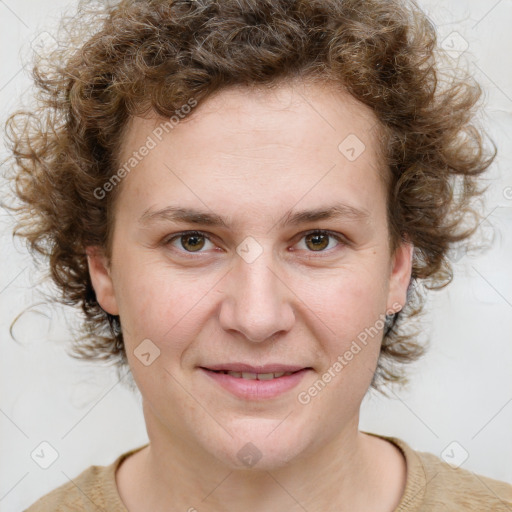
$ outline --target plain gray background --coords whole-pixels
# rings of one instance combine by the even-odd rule
[[[512,2],[508,0],[485,2],[478,0],[424,0],[420,2],[438,28],[440,43],[450,53],[453,65],[466,65],[485,89],[486,105],[483,121],[498,146],[500,155],[488,175],[489,184],[483,232],[495,235],[494,248],[479,256],[455,255],[455,280],[446,290],[430,293],[424,327],[431,337],[431,350],[420,362],[410,367],[411,383],[407,389],[394,392],[389,400],[371,392],[363,402],[360,429],[402,438],[414,448],[441,456],[448,453],[462,461],[464,469],[512,483],[512,135],[512,69],[510,58],[512,47]],[[70,337],[67,325],[76,321],[72,312],[42,306],[38,273],[20,242],[13,243],[10,235],[11,215],[0,210],[1,262],[0,287],[1,385],[0,420],[0,511],[19,511],[50,490],[70,480],[91,465],[107,465],[125,451],[148,442],[138,395],[131,394],[120,385],[112,368],[75,361],[64,353]],[[72,1],[0,0],[0,115],[3,126],[7,113],[13,111],[31,83],[23,66],[31,50],[31,42],[52,27],[66,6],[74,6]],[[58,455],[54,463],[45,470],[33,460],[30,454],[44,447],[49,443]],[[31,306],[14,328],[20,345],[9,337],[9,326],[18,313]]]

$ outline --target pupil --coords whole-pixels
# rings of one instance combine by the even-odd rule
[[[320,250],[325,249],[328,245],[328,236],[323,234],[311,234],[306,237],[306,243],[311,242],[313,243],[313,250]]]
[[[201,249],[204,245],[204,238],[200,235],[186,235],[182,237],[182,247],[187,250],[193,252]]]

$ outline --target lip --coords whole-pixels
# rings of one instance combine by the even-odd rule
[[[306,368],[305,366],[276,364],[269,364],[261,366],[255,366],[243,363],[222,363],[224,364],[210,365],[206,367],[200,367],[208,370],[221,371],[221,370],[230,371],[256,373],[268,373],[291,372],[296,372]]]
[[[201,371],[223,388],[239,398],[246,400],[262,400],[274,398],[287,392],[297,386],[311,368],[300,368],[291,375],[275,378],[268,380],[251,380],[232,376],[227,374],[219,373],[203,367],[199,367]],[[295,371],[278,369],[273,371],[253,371],[250,373],[274,373],[280,371]],[[242,370],[232,370],[224,366],[219,370],[238,371]],[[285,368],[281,365],[279,366],[270,366],[267,368]],[[245,369],[242,371],[251,371]]]

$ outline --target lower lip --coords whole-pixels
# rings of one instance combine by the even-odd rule
[[[296,387],[309,369],[304,369],[287,376],[284,376],[268,380],[263,380],[238,378],[227,374],[216,372],[202,368],[199,368],[206,374],[215,381],[222,387],[236,396],[243,399],[250,400],[269,399],[280,395]]]

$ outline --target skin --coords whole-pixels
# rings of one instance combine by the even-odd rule
[[[115,476],[120,495],[129,510],[268,511],[393,511],[402,496],[406,478],[405,459],[391,443],[358,431],[359,411],[376,367],[383,331],[379,331],[307,405],[296,398],[331,368],[366,328],[379,325],[379,316],[404,304],[410,279],[412,247],[404,242],[391,252],[386,215],[386,193],[374,113],[346,93],[322,84],[284,83],[273,90],[229,88],[208,99],[169,132],[122,181],[116,203],[111,259],[106,258],[99,247],[88,247],[90,276],[100,305],[111,314],[120,316],[130,367],[143,398],[143,408],[150,446],[125,460]],[[275,362],[312,367],[297,387],[275,398],[260,401],[239,399],[213,382],[197,367],[239,360],[257,365]],[[140,217],[169,206],[192,208],[221,216],[228,227],[199,225],[162,218],[141,222]],[[366,213],[284,226],[281,222],[290,212],[326,208],[340,202]],[[126,131],[120,162],[125,162],[163,120],[134,118]],[[367,148],[352,162],[337,147],[350,134],[356,134]],[[148,367],[141,363],[133,352],[147,338],[161,353]],[[210,237],[198,252],[188,252],[190,239],[171,238],[177,234],[198,229]],[[249,264],[235,250],[248,236],[257,241],[262,253]],[[236,453],[250,441],[263,456],[254,467],[243,466]],[[305,239],[307,232],[326,229],[343,238],[323,238],[322,250]]]

